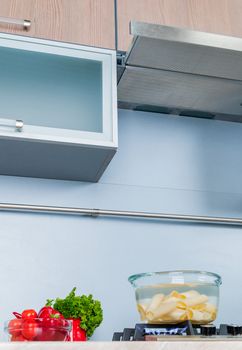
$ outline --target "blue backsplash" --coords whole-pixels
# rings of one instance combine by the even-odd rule
[[[234,274],[241,263],[242,231],[240,227],[202,225],[131,219],[103,218],[92,218],[58,215],[11,213],[1,212],[0,217],[0,253],[1,259],[0,270],[1,282],[0,297],[2,304],[0,311],[1,322],[11,317],[10,313],[29,307],[40,307],[46,299],[67,294],[75,285],[80,293],[91,293],[102,302],[104,310],[104,322],[95,334],[94,339],[103,340],[110,340],[113,332],[134,324],[138,319],[133,290],[126,280],[129,275],[137,272],[183,268],[209,270],[222,274],[221,299],[218,321],[241,323],[242,305],[231,301],[239,299],[242,288],[242,276]],[[121,110],[119,114],[119,150],[98,184],[74,182],[0,176],[0,201],[5,202],[128,210],[136,210],[175,213],[242,217],[242,125],[232,123]]]

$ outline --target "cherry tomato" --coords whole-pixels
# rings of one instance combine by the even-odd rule
[[[25,319],[33,319],[38,317],[38,316],[35,310],[31,309],[26,309],[28,310],[24,310],[22,313],[22,318]]]
[[[27,339],[22,336],[24,335],[19,334],[21,335],[16,336],[12,336],[11,339],[12,342],[19,341],[29,341]]]
[[[12,336],[17,336],[21,334],[22,320],[18,319],[14,319],[10,321],[8,325],[8,330],[9,334],[14,335]]]
[[[38,322],[32,319],[25,319],[22,325],[22,334],[25,338],[29,340],[33,340],[38,334],[39,329],[39,325]]]

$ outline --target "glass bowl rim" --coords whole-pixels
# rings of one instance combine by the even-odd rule
[[[207,271],[199,270],[165,270],[167,271],[148,272],[134,274],[128,277],[128,281],[136,288],[135,281],[139,279],[139,278],[152,276],[159,275],[163,275],[175,273],[188,274],[203,275],[207,275],[214,278],[215,280],[215,284],[219,285],[218,286],[222,284],[222,280],[221,276],[216,273]]]
[[[52,326],[48,327],[48,329],[62,330],[71,331],[73,323],[72,324],[72,320],[66,319],[59,319],[64,321],[68,321],[67,324],[68,325],[60,325],[56,327]],[[16,327],[9,327],[9,323],[14,320],[21,320],[22,324],[17,329],[21,330],[22,329],[22,325],[25,320],[26,322],[26,319],[21,319],[14,318],[4,321],[4,331],[8,332],[9,329],[13,329]],[[38,318],[28,319],[31,320],[45,320],[46,318],[40,318],[36,317]],[[37,326],[39,327],[43,327],[43,324],[42,326],[41,323]],[[54,318],[47,318],[49,319],[56,319]]]

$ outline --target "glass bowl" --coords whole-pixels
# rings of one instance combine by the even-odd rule
[[[72,327],[72,321],[64,319],[51,318],[21,319],[15,319],[5,322],[5,331],[8,335],[8,340],[11,341],[70,341],[70,334]]]
[[[157,324],[178,323],[184,321],[189,320],[194,324],[207,324],[214,321],[217,317],[219,298],[219,287],[222,283],[220,275],[210,272],[186,270],[178,270],[176,271],[170,271],[142,273],[130,276],[128,280],[135,289],[137,308],[140,315],[141,321]]]

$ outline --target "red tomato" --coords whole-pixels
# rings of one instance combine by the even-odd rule
[[[22,334],[26,339],[31,340],[35,338],[38,334],[39,328],[39,324],[35,320],[29,319],[25,319],[22,325]]]
[[[20,335],[21,334],[22,320],[20,319],[14,319],[10,321],[8,325],[8,330],[9,334],[13,335],[14,336]]]
[[[24,310],[22,313],[22,318],[25,319],[33,319],[38,317],[38,316],[35,310],[31,309],[26,309],[28,310]]]
[[[29,341],[27,339],[22,336],[24,335],[19,335],[17,336],[12,336],[11,339],[12,342],[19,341]]]

